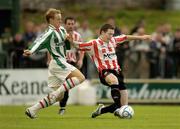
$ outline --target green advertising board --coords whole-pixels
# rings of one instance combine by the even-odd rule
[[[146,79],[139,80],[135,79],[128,79],[125,81],[128,89],[129,98],[129,102],[132,103],[177,103],[175,104],[179,103],[180,105],[180,80],[171,80],[153,79],[150,80]],[[104,86],[97,80],[93,80],[92,83],[96,86],[97,90],[98,102],[112,102],[110,88],[106,86]]]

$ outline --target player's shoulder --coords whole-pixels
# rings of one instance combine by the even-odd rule
[[[38,37],[37,35],[37,39],[41,39],[43,37],[47,37],[52,34],[53,30],[51,28],[47,27]]]
[[[53,33],[54,29],[54,28],[50,26],[48,27],[44,30],[43,35],[49,35]]]
[[[55,30],[55,27],[51,25],[49,25],[46,30],[52,31]]]
[[[98,43],[98,39],[92,39],[88,41],[89,43],[96,44]]]
[[[45,29],[44,32],[45,33],[49,33],[53,32],[53,29],[49,27]]]

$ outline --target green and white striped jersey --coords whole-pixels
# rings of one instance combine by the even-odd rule
[[[58,31],[54,26],[50,25],[49,26],[45,32],[41,35],[30,45],[28,49],[29,49],[31,53],[34,53],[40,51],[38,50],[46,49],[48,50],[50,54],[60,67],[65,68],[67,68],[63,64],[61,60],[65,61],[66,60],[65,51],[66,51],[64,42],[66,37],[66,30],[61,26]]]

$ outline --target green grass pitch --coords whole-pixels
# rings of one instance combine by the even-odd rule
[[[134,108],[135,112],[134,118],[129,120],[127,119],[120,119],[113,116],[115,115],[108,113],[110,114],[105,114],[98,117],[94,119],[90,118],[91,112],[98,106],[69,106],[68,105],[66,114],[63,116],[61,116],[57,114],[58,110],[57,106],[50,107],[46,109],[42,110],[38,113],[38,118],[36,119],[30,119],[26,116],[24,114],[25,106],[0,106],[0,129],[180,129],[180,106],[145,106],[133,105],[132,107]]]

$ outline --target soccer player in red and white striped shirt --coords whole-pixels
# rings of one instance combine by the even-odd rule
[[[150,35],[137,36],[125,35],[118,35],[120,36],[113,37],[114,31],[114,27],[109,24],[106,24],[102,26],[100,30],[100,34],[99,38],[89,41],[85,43],[73,41],[76,45],[76,47],[83,51],[87,51],[90,57],[91,57],[97,68],[99,73],[100,82],[107,86],[110,86],[111,90],[111,94],[114,101],[115,102],[111,105],[106,107],[105,106],[101,104],[96,110],[96,111],[92,113],[92,118],[94,118],[100,115],[108,112],[115,113],[115,110],[120,107],[128,104],[128,93],[126,87],[124,83],[124,78],[122,74],[120,66],[118,64],[117,57],[115,53],[115,48],[118,43],[121,43],[126,40],[134,40],[138,39],[141,40],[151,39]]]
[[[83,63],[84,53],[83,51],[80,51],[72,45],[70,43],[68,40],[65,40],[66,56],[67,62],[79,69],[81,68]],[[72,36],[75,41],[79,41],[80,42],[82,41],[81,36],[78,32],[75,31],[75,25],[76,21],[75,18],[71,17],[66,17],[64,21],[64,26],[68,34],[72,35]],[[64,114],[67,101],[68,101],[69,95],[69,91],[65,91],[64,96],[64,98],[60,101],[59,105],[60,107],[59,114],[62,115]]]

